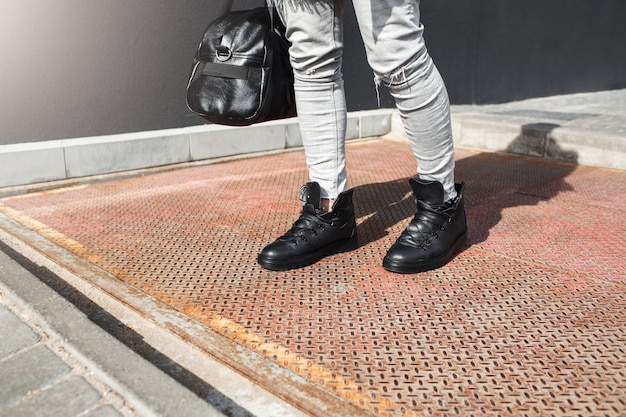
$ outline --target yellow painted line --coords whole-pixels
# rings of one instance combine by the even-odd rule
[[[338,376],[330,370],[322,366],[315,365],[312,361],[290,351],[284,347],[275,343],[267,343],[264,338],[236,323],[210,312],[209,326],[219,333],[236,340],[242,342],[253,350],[262,354],[279,365],[293,371],[300,376],[304,376],[315,384],[320,384],[324,387],[335,387],[336,394],[366,410],[369,403],[376,411],[378,416],[415,417],[421,417],[416,413],[407,411],[402,415],[387,411],[391,408],[402,409],[387,398],[374,397],[362,391],[362,387],[350,379]]]
[[[102,257],[93,253],[87,248],[80,243],[68,237],[56,230],[19,211],[7,206],[0,202],[0,212],[8,216],[44,237],[65,248],[96,265],[101,265]]]

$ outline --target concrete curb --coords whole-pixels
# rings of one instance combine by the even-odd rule
[[[81,138],[0,146],[0,188],[113,173],[243,154],[300,147],[302,143],[296,117],[245,127],[234,127],[214,125],[203,125],[184,128],[113,135],[99,137]],[[347,139],[356,139],[385,135],[391,128],[391,108],[367,111],[351,112],[348,116]]]
[[[585,165],[626,170],[626,138],[610,132],[585,130],[563,126],[548,118],[531,118],[523,119],[502,117],[486,114],[459,114],[452,117],[453,128],[456,146],[498,152],[502,152],[569,162]]]
[[[502,117],[485,113],[468,113],[464,111],[455,112],[454,105],[452,111],[452,126],[455,146],[483,151],[508,153],[525,156],[536,157],[585,165],[622,170],[626,169],[626,134],[622,135],[609,131],[598,131],[561,126],[555,121],[548,118],[520,118]],[[392,130],[383,138],[394,140],[406,140],[399,116],[395,113],[392,117]],[[626,114],[622,123],[626,127]]]
[[[605,91],[546,97],[501,104],[483,105],[451,105],[451,119],[455,146],[491,152],[501,152],[575,163],[585,165],[622,170],[626,169],[626,90],[611,90]],[[384,138],[396,140],[406,140],[399,115],[395,112],[392,116],[392,129]]]

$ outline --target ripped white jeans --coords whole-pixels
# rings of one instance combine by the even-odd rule
[[[418,176],[425,180],[435,180],[443,184],[447,199],[455,197],[454,178],[454,155],[448,95],[440,75],[426,49],[423,37],[423,27],[420,22],[419,0],[354,0],[353,3],[367,55],[368,62],[374,72],[376,87],[386,85],[394,99],[418,165]],[[345,157],[346,110],[345,94],[341,69],[343,48],[343,0],[272,0],[287,28],[287,36],[291,43],[290,56],[294,70],[296,102],[300,127],[310,179],[320,184],[323,198],[334,198],[348,188]]]

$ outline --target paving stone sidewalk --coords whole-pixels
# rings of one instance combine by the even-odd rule
[[[77,360],[44,331],[28,313],[15,304],[5,292],[0,290],[0,332],[3,336],[0,340],[0,379],[2,388],[0,392],[0,416],[6,417],[59,416],[111,417],[136,415],[121,396],[97,378],[84,364]]]

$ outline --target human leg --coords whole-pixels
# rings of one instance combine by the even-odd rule
[[[294,87],[300,128],[310,180],[301,190],[300,197],[304,204],[301,215],[288,232],[264,248],[258,258],[258,262],[267,269],[278,270],[298,268],[314,262],[326,255],[354,248],[356,241],[356,225],[352,200],[352,190],[348,190],[345,158],[346,104],[341,68],[343,43],[342,24],[343,7],[340,1],[327,0],[296,1],[292,0],[273,0],[286,27],[286,34],[291,44],[290,57],[294,72]]]
[[[286,27],[287,38],[291,42],[290,55],[292,66],[294,70],[294,86],[299,123],[310,179],[320,184],[322,199],[335,199],[339,194],[347,189],[347,177],[345,157],[345,141],[347,114],[343,79],[341,69],[343,49],[343,3],[335,0],[315,0],[307,1],[285,0],[273,0]]]
[[[374,72],[376,85],[384,85],[388,88],[395,102],[418,165],[418,174],[421,179],[443,183],[446,199],[453,198],[456,193],[454,185],[454,155],[448,95],[443,81],[426,48],[423,36],[424,28],[420,21],[419,0],[410,1],[402,0],[372,0],[353,2],[367,54],[368,61]]]
[[[368,61],[374,71],[376,84],[388,87],[397,107],[418,166],[418,178],[410,181],[417,205],[417,214],[395,244],[389,250],[383,261],[383,266],[388,270],[405,273],[418,272],[439,267],[449,261],[464,243],[467,229],[462,190],[464,186],[454,183],[454,153],[448,96],[442,78],[427,51],[423,36],[423,26],[420,21],[419,0],[372,0],[353,2],[367,53]]]

